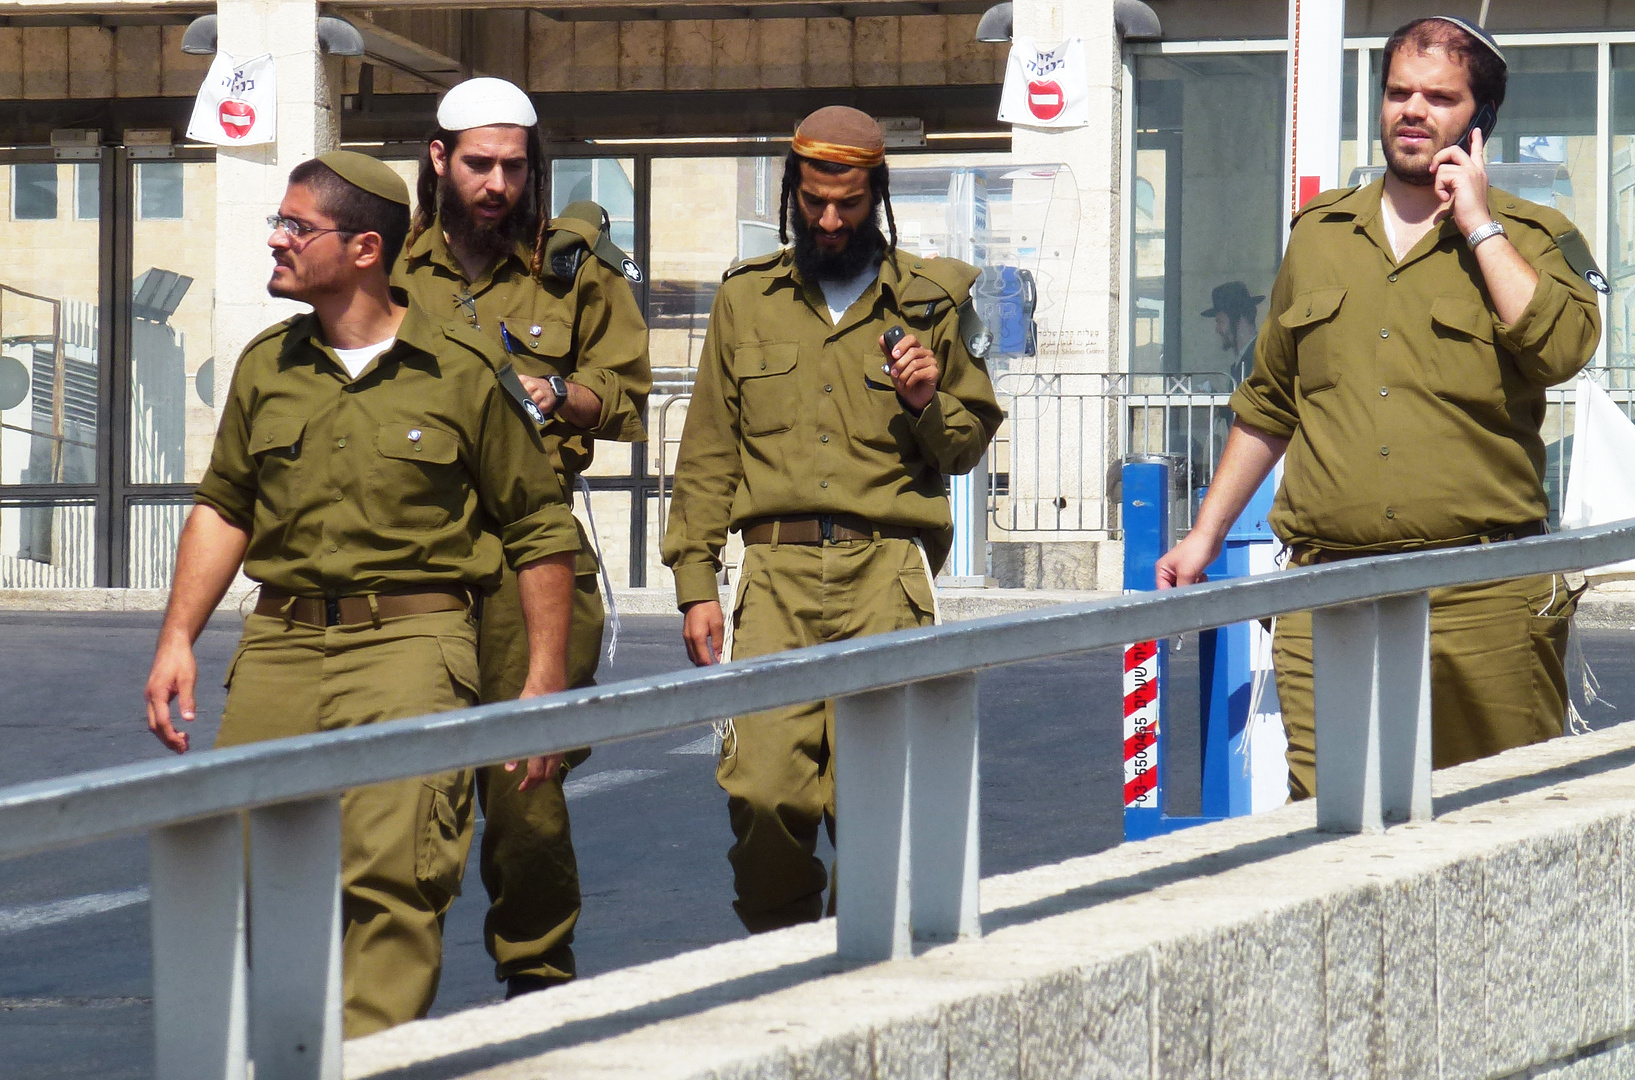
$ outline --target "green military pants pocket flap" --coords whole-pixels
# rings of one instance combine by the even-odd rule
[[[379,453],[389,458],[449,465],[457,460],[460,441],[451,433],[436,427],[407,423],[382,424],[376,435],[376,446]]]
[[[899,581],[911,606],[922,621],[934,620],[936,608],[932,585],[921,567],[915,566],[906,568],[899,572]]]
[[[740,378],[754,378],[788,373],[796,366],[799,350],[799,342],[777,342],[773,343],[753,343],[740,345],[735,353],[735,370]]]
[[[291,454],[300,442],[306,423],[305,418],[300,417],[273,415],[263,415],[255,418],[250,437],[250,453],[257,455],[265,453]]]
[[[476,651],[470,642],[460,638],[438,637],[437,641],[446,668],[451,679],[457,684],[470,692],[474,701],[480,697],[480,670]]]
[[[1492,317],[1484,305],[1477,301],[1454,297],[1438,297],[1432,302],[1431,315],[1433,323],[1443,330],[1449,330],[1480,341],[1489,342],[1494,341],[1494,330]]]
[[[1337,286],[1313,290],[1299,294],[1290,305],[1278,318],[1279,323],[1287,329],[1293,330],[1323,322],[1333,316],[1338,310],[1348,291],[1346,287]]]
[[[423,778],[420,803],[422,827],[415,851],[415,873],[417,880],[433,886],[449,897],[460,895],[472,817],[474,776],[472,770],[458,770]]]

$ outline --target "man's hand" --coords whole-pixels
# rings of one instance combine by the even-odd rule
[[[917,415],[927,407],[935,395],[940,374],[934,353],[920,344],[914,334],[905,334],[893,349],[887,351],[884,336],[880,338],[879,345],[891,358],[889,374],[898,395]]]
[[[170,703],[173,698],[178,699],[181,719],[190,723],[195,719],[196,663],[191,644],[185,640],[161,638],[145,689],[148,728],[169,749],[179,754],[189,749],[189,734],[177,729],[173,722]]]
[[[1456,145],[1442,149],[1431,162],[1435,173],[1435,192],[1443,202],[1435,220],[1439,221],[1451,214],[1461,233],[1466,236],[1493,220],[1488,204],[1489,183],[1483,156],[1484,140],[1480,128],[1471,131],[1471,150],[1468,154]]]
[[[524,777],[518,786],[518,791],[527,791],[556,779],[560,772],[564,761],[563,753],[529,757],[525,763],[526,769]],[[531,678],[525,684],[519,696],[519,700],[540,696],[552,692],[537,681]],[[504,765],[506,772],[514,772],[520,763],[512,761]]]
[[[1206,569],[1220,554],[1220,544],[1213,544],[1196,528],[1157,561],[1156,568],[1156,585],[1160,590],[1207,581]]]
[[[695,666],[709,666],[720,662],[724,638],[724,617],[719,601],[708,600],[691,603],[684,611],[683,637],[689,658]]]
[[[518,373],[518,377],[523,387],[537,406],[547,415],[551,415],[557,406],[557,395],[551,387],[547,379],[533,377]]]

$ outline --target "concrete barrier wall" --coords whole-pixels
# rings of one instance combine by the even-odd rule
[[[492,1007],[406,1026],[347,1044],[346,1076],[418,1080],[453,1078],[800,1080],[1276,1078],[1621,1078],[1634,1076],[1631,928],[1635,907],[1635,724],[1520,751],[1436,774],[1437,820],[1376,835],[1339,838],[1316,833],[1310,805],[1295,806],[984,882],[984,938],[930,949],[905,962],[850,966],[835,959],[832,921],[677,956]]]

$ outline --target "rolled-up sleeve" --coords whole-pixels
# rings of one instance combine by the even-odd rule
[[[1230,399],[1230,406],[1239,421],[1257,431],[1282,439],[1291,438],[1299,422],[1296,388],[1298,373],[1297,349],[1293,333],[1280,320],[1291,305],[1293,288],[1290,281],[1289,262],[1285,261],[1273,287],[1267,317],[1257,337],[1254,365],[1250,374],[1236,389]]]
[[[509,565],[514,569],[553,555],[580,551],[579,531],[554,469],[536,467],[546,453],[537,431],[504,399],[496,385],[488,394],[478,453],[478,488],[483,509],[494,520]]]
[[[578,347],[575,370],[567,377],[595,393],[602,404],[596,425],[585,432],[595,438],[629,442],[644,441],[647,437],[643,421],[647,399],[652,387],[647,329],[628,282],[597,259],[588,259],[576,278],[577,310],[576,336]]]
[[[1533,258],[1522,252],[1540,277],[1531,300],[1514,323],[1494,322],[1497,339],[1514,357],[1518,368],[1528,380],[1539,386],[1555,385],[1571,378],[1593,358],[1601,334],[1601,319],[1597,294],[1587,281],[1573,272],[1559,248],[1553,244]]]
[[[249,452],[249,418],[243,390],[248,381],[244,373],[246,365],[242,356],[233,376],[228,398],[216,436],[209,465],[194,494],[195,503],[211,506],[228,522],[247,531],[252,528],[257,490],[257,476],[254,462]]]
[[[949,475],[967,474],[977,465],[1004,418],[985,368],[970,356],[959,335],[957,308],[950,310],[938,327],[933,347],[938,356],[940,375],[937,393],[915,420],[912,430],[917,442],[942,473]]]

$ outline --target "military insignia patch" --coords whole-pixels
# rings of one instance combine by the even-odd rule
[[[516,371],[509,364],[497,371],[498,380],[516,406],[537,426],[542,427],[547,423],[547,417],[526,391]]]
[[[634,283],[640,283],[643,279],[643,274],[640,268],[633,259],[626,257],[622,260],[620,267],[625,277],[630,281]]]
[[[1599,293],[1604,295],[1609,293],[1610,287],[1604,275],[1597,266],[1588,246],[1581,233],[1574,229],[1553,238],[1574,273],[1582,277]]]

